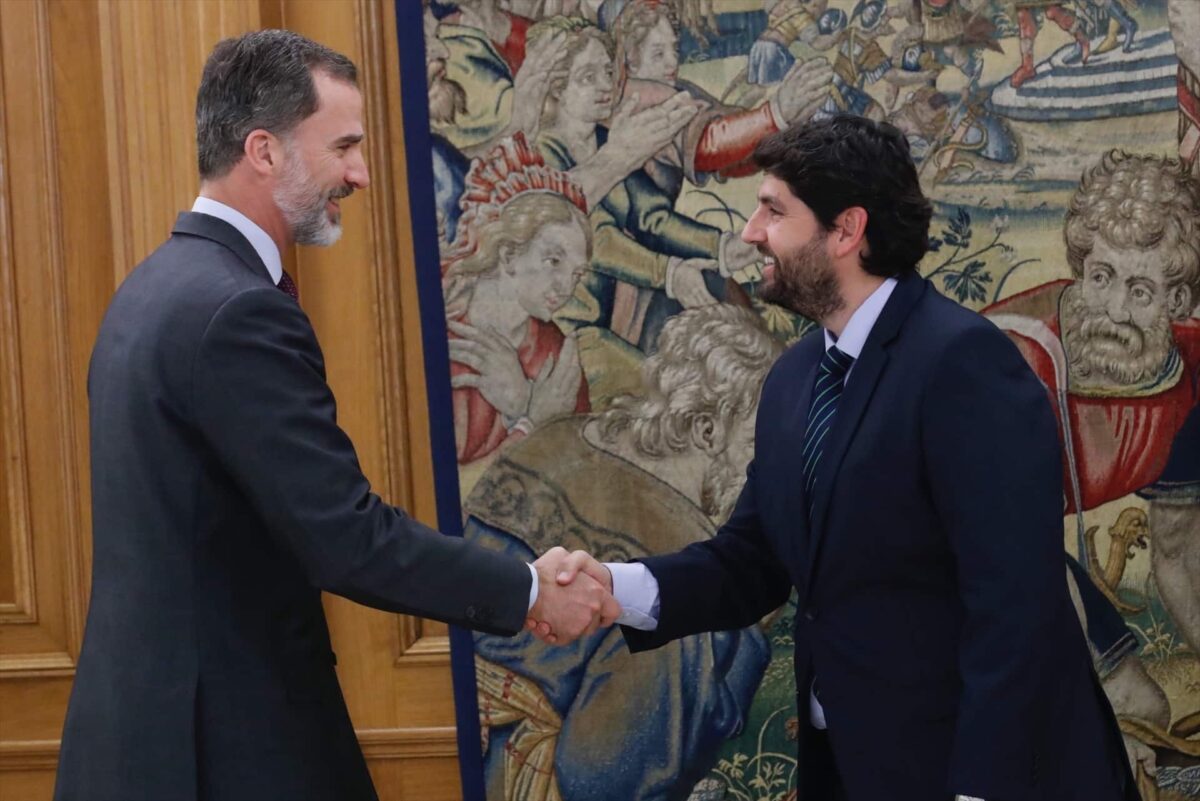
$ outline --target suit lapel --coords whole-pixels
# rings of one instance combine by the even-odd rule
[[[901,278],[871,331],[863,348],[850,373],[829,434],[830,441],[822,456],[813,492],[813,512],[808,524],[808,551],[805,563],[805,587],[811,587],[813,573],[820,554],[831,496],[843,459],[855,435],[888,360],[887,346],[897,335],[902,324],[925,289],[927,282],[915,274],[909,274]]]
[[[793,550],[792,564],[805,564],[807,557],[807,545],[810,535],[806,512],[807,508],[803,474],[803,449],[799,444],[804,441],[808,410],[822,350],[818,346],[811,365],[800,370],[799,385],[795,394],[795,403],[790,406],[781,433],[780,442],[797,443],[796,447],[787,448],[782,481],[787,482],[788,513],[785,519],[795,524],[794,533],[787,540]],[[814,336],[823,336],[819,330]]]

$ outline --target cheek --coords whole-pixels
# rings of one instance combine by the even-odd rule
[[[1086,306],[1092,309],[1101,308],[1107,303],[1109,293],[1107,289],[1089,280],[1082,281],[1081,296]]]

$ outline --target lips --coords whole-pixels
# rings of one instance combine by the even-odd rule
[[[765,281],[770,281],[774,279],[777,268],[777,263],[775,258],[764,253],[763,258],[762,274]]]

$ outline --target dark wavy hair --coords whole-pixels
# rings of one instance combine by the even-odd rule
[[[896,127],[855,116],[843,115],[816,122],[797,124],[762,139],[752,155],[759,169],[785,182],[795,196],[808,206],[826,231],[831,230],[838,215],[848,208],[862,207],[868,218],[865,235],[869,247],[862,257],[864,270],[876,276],[889,277],[915,270],[928,248],[928,232],[932,208],[922,191],[906,138]]]

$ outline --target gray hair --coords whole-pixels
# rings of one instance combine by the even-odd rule
[[[609,441],[628,429],[638,452],[653,458],[681,452],[691,445],[692,424],[700,415],[707,415],[725,432],[736,420],[752,415],[757,407],[760,391],[769,369],[782,352],[784,346],[768,332],[759,317],[749,310],[723,303],[684,311],[667,321],[658,339],[656,352],[645,360],[642,369],[643,395],[618,397],[600,419],[601,438]]]
[[[1081,182],[1070,202],[1064,221],[1064,237],[1067,247],[1067,259],[1075,279],[1082,278],[1084,261],[1091,252],[1097,236],[1116,248],[1148,250],[1161,248],[1165,278],[1170,286],[1185,284],[1191,289],[1193,302],[1200,297],[1200,185],[1188,174],[1186,166],[1176,159],[1146,155],[1133,155],[1114,149],[1105,154],[1096,165],[1084,172]]]
[[[319,70],[336,79],[357,86],[357,69],[349,58],[294,32],[282,30],[262,30],[223,40],[216,45],[205,64],[196,103],[196,127],[198,166],[201,179],[215,179],[227,174],[242,158],[246,138],[253,130],[262,129],[281,137],[288,135],[299,123],[318,109],[318,99],[312,73]]]

